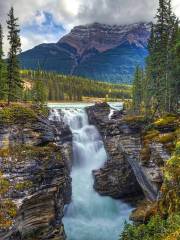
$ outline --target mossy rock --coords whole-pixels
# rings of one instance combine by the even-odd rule
[[[16,217],[17,213],[17,208],[15,203],[10,199],[4,199],[6,200],[1,200],[0,205],[0,210],[1,208],[0,215],[0,228],[4,229],[8,229],[12,226],[14,218]]]
[[[133,115],[131,116],[126,116],[122,119],[126,122],[129,123],[145,123],[146,121],[146,120],[145,116],[141,115],[143,116],[139,115],[138,116],[136,115],[137,116]]]
[[[175,148],[176,147],[175,142],[169,142],[165,144],[166,149],[170,155],[171,154],[174,152]]]
[[[176,125],[177,117],[175,116],[165,116],[161,118],[160,118],[154,122],[154,126],[158,128],[160,127],[160,128],[169,126],[173,126]]]
[[[16,216],[17,212],[17,207],[15,203],[10,199],[6,199],[3,203],[4,207],[5,208],[8,215],[12,218],[14,218]]]
[[[8,148],[4,148],[0,149],[0,157],[4,158],[9,156],[10,154],[10,149]]]
[[[56,155],[56,160],[57,160],[61,161],[62,159],[61,153],[59,149],[55,144],[49,143],[48,145],[44,146],[38,146],[24,145],[20,145],[12,146],[8,149],[3,150],[2,153],[0,150],[0,156],[5,157],[3,158],[11,156],[16,159],[20,162],[26,160],[27,157],[29,159],[36,158],[40,160],[42,159],[45,163],[46,159],[48,161],[52,160],[52,156]]]
[[[10,183],[8,179],[7,179],[2,176],[1,178],[0,176],[0,196],[1,196],[7,193],[10,187]]]
[[[15,189],[18,191],[22,191],[27,190],[33,186],[33,183],[30,181],[26,180],[26,181],[16,183],[15,185]]]
[[[143,137],[144,140],[149,140],[150,141],[154,139],[158,136],[160,132],[158,130],[154,130],[153,128],[153,130],[146,132],[146,133]]]
[[[16,104],[0,109],[0,123],[3,124],[14,124],[21,123],[32,122],[37,121],[37,115],[35,111],[31,108],[29,106],[25,106],[20,104]]]
[[[152,202],[145,201],[141,202],[139,206],[131,213],[130,220],[135,221],[133,222],[143,223],[147,222],[152,216],[156,215],[157,211],[157,202]]]
[[[157,141],[163,144],[175,141],[176,139],[176,133],[172,132],[170,133],[160,134],[157,138],[156,137]]]

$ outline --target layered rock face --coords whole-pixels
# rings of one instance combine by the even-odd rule
[[[74,27],[71,32],[60,39],[57,43],[49,44],[42,44],[21,54],[20,57],[23,68],[30,69],[37,69],[39,65],[45,70],[50,71],[55,71],[61,73],[87,77],[96,80],[115,82],[130,82],[134,73],[134,70],[137,65],[144,66],[144,60],[148,53],[147,50],[147,44],[150,34],[150,23],[140,23],[120,26],[116,25],[112,26],[98,23],[87,25]]]
[[[96,125],[99,131],[101,132],[108,155],[108,159],[105,165],[100,169],[94,172],[95,183],[94,186],[97,191],[101,194],[111,196],[117,198],[129,198],[133,199],[135,196],[139,196],[143,192],[146,198],[153,201],[158,197],[159,190],[162,183],[162,173],[157,163],[157,157],[164,162],[169,157],[162,145],[151,145],[152,150],[150,154],[150,160],[148,164],[144,165],[141,159],[141,153],[143,146],[141,139],[142,124],[134,122],[130,122],[124,121],[120,115],[114,115],[114,118],[110,119],[108,118],[110,110],[108,104],[98,104],[87,109],[90,122]]]
[[[4,178],[9,184],[9,189],[3,196],[2,202],[9,198],[15,206],[17,214],[9,229],[5,228],[1,228],[0,235],[0,239],[5,240],[25,240],[52,239],[65,240],[65,235],[62,221],[64,205],[70,203],[71,197],[71,183],[70,172],[72,147],[71,146],[72,138],[70,130],[62,124],[56,125],[45,117],[40,116],[32,121],[27,118],[19,121],[10,125],[1,125],[0,130],[0,137],[1,141],[0,152],[1,167],[0,165],[1,178]]]
[[[80,26],[73,28],[71,32],[62,38],[58,43],[59,44],[65,43],[75,48],[77,53],[81,56],[86,52],[91,49],[95,49],[99,52],[103,52],[121,45],[127,41],[130,45],[133,44],[137,46],[137,47],[146,48],[148,39],[149,38],[150,24],[135,24],[120,26],[116,25],[112,26],[98,23],[88,25]]]
[[[123,133],[116,122],[109,120],[108,116],[109,114],[109,106],[106,104],[99,104],[101,105],[96,105],[87,109],[88,114],[90,123],[96,125],[101,134],[103,138],[106,150],[108,155],[108,159],[104,167],[94,172],[94,180],[95,178],[94,188],[101,194],[110,196],[114,198],[130,198],[141,195],[142,193],[141,189],[136,179],[136,177],[130,165],[127,160],[119,149],[119,146]],[[139,147],[139,143],[137,143],[137,147]]]

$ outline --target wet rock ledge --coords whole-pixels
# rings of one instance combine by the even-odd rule
[[[1,212],[0,227],[0,239],[5,240],[41,240],[45,239],[60,240],[65,240],[64,228],[62,222],[64,205],[69,203],[71,199],[71,189],[70,166],[72,151],[71,142],[72,144],[72,138],[70,130],[62,124],[56,124],[48,120],[48,114],[47,110],[43,111],[37,108],[31,107],[17,106],[12,106],[8,109],[0,108],[0,182],[1,186],[0,197]]]
[[[162,183],[162,173],[160,167],[158,166],[157,159],[161,162],[166,161],[169,157],[162,144],[149,144],[149,150],[148,163],[144,164],[142,157],[143,146],[142,137],[142,130],[145,126],[145,122],[135,121],[130,121],[124,120],[124,113],[115,113],[109,120],[110,109],[109,105],[105,103],[101,103],[87,108],[87,112],[90,123],[95,125],[101,134],[108,156],[107,162],[105,164],[102,168],[93,172],[95,181],[94,184],[94,188],[102,195],[107,195],[116,198],[120,198],[127,199],[133,202],[135,198],[142,198],[143,196],[148,200],[153,201],[157,199],[160,187]]]

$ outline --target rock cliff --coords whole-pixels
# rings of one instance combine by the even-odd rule
[[[156,161],[158,156],[163,162],[169,157],[162,144],[150,145],[151,150],[149,163],[146,165],[142,163],[141,154],[143,147],[142,139],[141,137],[143,128],[145,123],[138,123],[134,121],[129,121],[123,120],[122,115],[116,114],[110,119],[108,118],[110,111],[108,104],[103,103],[87,108],[87,112],[89,117],[89,121],[96,126],[101,133],[109,157],[105,165],[100,169],[94,172],[94,176],[95,182],[94,187],[101,195],[108,195],[117,198],[133,198],[140,195],[142,191],[146,198],[152,201],[158,197],[159,190],[162,183],[162,172]]]
[[[119,26],[117,25],[112,26],[104,24],[95,23],[93,24],[78,26],[73,28],[70,33],[61,38],[58,44],[68,44],[76,49],[77,53],[81,56],[89,50],[91,49],[95,49],[99,52],[104,52],[108,50],[116,47],[126,42],[136,45],[137,47],[146,48],[149,35],[150,28],[150,24],[135,24]]]
[[[36,109],[28,112],[26,108],[18,107],[18,111],[23,110],[21,117],[7,124],[7,120],[1,122],[0,129],[0,161],[1,183],[6,183],[7,188],[1,196],[1,205],[4,205],[7,201],[11,203],[14,212],[13,216],[5,209],[3,213],[5,225],[0,227],[0,239],[5,240],[28,240],[49,239],[56,240],[65,239],[65,235],[62,221],[64,205],[69,203],[71,199],[71,180],[70,176],[71,148],[71,133],[69,129],[62,124],[56,124],[48,120],[48,115],[44,116],[36,112]],[[1,111],[0,116],[0,120],[3,120],[3,115]],[[26,115],[33,112],[33,116]]]

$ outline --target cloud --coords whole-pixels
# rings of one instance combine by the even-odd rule
[[[3,1],[0,0],[0,21],[3,25],[5,34],[7,33],[6,24],[6,17],[11,5],[15,7],[15,15],[18,16],[20,25],[22,30],[21,34],[22,38],[22,46],[23,50],[30,48],[40,43],[52,41],[57,41],[61,35],[67,33],[74,25],[86,24],[96,22],[111,24],[126,24],[143,21],[152,21],[158,5],[158,0],[27,0],[9,0]],[[179,0],[172,0],[175,12],[180,18],[180,5]],[[5,46],[6,52],[8,47],[7,42],[5,42]]]
[[[152,1],[146,0],[128,0],[124,1],[120,0],[90,0],[92,1],[87,1],[82,4],[80,8],[80,11],[78,16],[81,21],[90,23],[94,17],[95,15],[95,21],[97,22],[109,24],[126,24],[143,21],[151,21],[153,17],[154,13],[155,8],[156,9],[157,5],[157,1],[155,0],[150,0]]]

